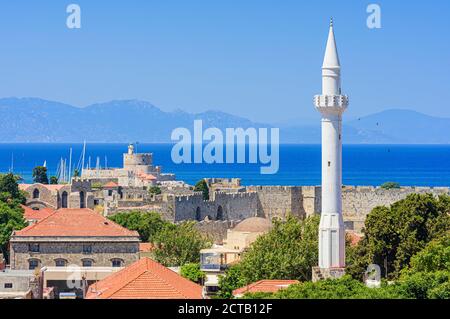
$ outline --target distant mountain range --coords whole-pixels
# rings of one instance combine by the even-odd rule
[[[204,128],[211,127],[225,128],[272,127],[270,124],[256,123],[244,118],[217,111],[210,111],[194,114],[181,111],[165,112],[147,102],[136,100],[122,100],[92,105],[82,108],[56,102],[34,98],[5,98],[0,100],[0,142],[81,142],[85,140],[89,142],[140,142],[157,143],[169,142],[172,130],[178,127],[192,128],[194,119],[203,119]],[[345,143],[364,144],[431,144],[450,144],[450,119],[434,117],[408,110],[393,109],[349,121],[344,123]],[[320,121],[309,124],[304,123],[297,125],[287,124],[279,126],[281,143],[320,143]]]

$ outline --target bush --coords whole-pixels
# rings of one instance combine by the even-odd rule
[[[205,279],[205,273],[200,270],[200,264],[198,263],[189,263],[182,266],[180,272],[181,276],[194,282],[200,284],[202,284],[204,279]]]
[[[396,182],[387,182],[383,184],[380,187],[387,190],[394,189],[398,189],[400,188],[400,184]]]

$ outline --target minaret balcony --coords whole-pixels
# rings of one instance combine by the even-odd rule
[[[347,108],[349,103],[349,99],[347,95],[316,95],[314,98],[314,105],[320,112],[325,113],[335,113],[342,114]]]

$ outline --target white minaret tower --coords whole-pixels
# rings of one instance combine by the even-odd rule
[[[342,211],[342,116],[348,105],[348,97],[341,94],[341,79],[340,74],[341,68],[333,28],[333,20],[331,20],[329,33],[322,71],[322,94],[314,97],[315,108],[322,114],[322,208],[319,232],[319,269],[323,275],[328,276],[331,269],[343,269],[345,265],[345,234]]]

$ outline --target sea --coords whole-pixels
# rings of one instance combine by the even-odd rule
[[[389,181],[396,182],[403,186],[419,186],[442,187],[450,186],[450,145],[343,145],[343,185],[378,186]],[[279,172],[272,175],[264,175],[260,173],[261,164],[175,164],[171,158],[172,144],[137,144],[136,148],[138,153],[153,152],[154,165],[162,166],[163,172],[176,174],[177,180],[182,180],[192,185],[202,178],[208,177],[241,178],[243,185],[277,185],[292,186],[321,185],[321,145],[280,145]],[[25,182],[32,182],[32,167],[46,165],[49,176],[56,174],[61,159],[65,159],[69,168],[70,152],[72,148],[72,168],[81,167],[83,144],[59,144],[11,143],[9,144],[0,144],[0,173],[12,172],[22,176]],[[91,144],[87,143],[85,155],[85,166],[105,168],[122,167],[123,153],[127,152],[127,144]]]

